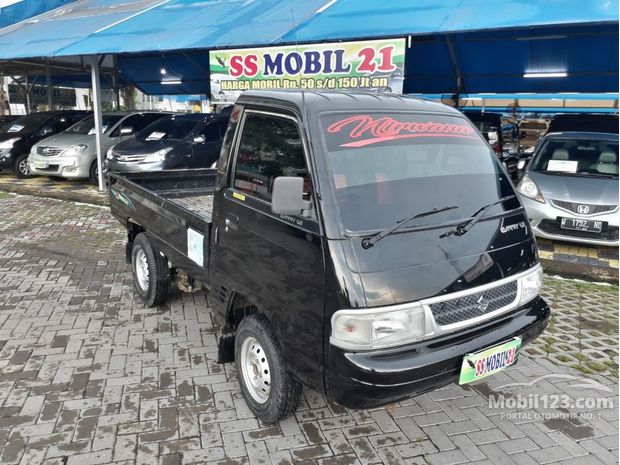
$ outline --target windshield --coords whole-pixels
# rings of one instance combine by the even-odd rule
[[[46,115],[31,114],[22,117],[13,122],[8,124],[6,128],[6,132],[11,133],[27,132],[31,132],[39,130],[42,126],[50,120],[50,116]]]
[[[80,121],[66,130],[67,133],[76,134],[90,135],[95,133],[94,121],[94,117],[90,116]],[[103,115],[102,120],[102,128],[104,133],[118,122],[123,116],[121,115]]]
[[[495,157],[468,120],[458,117],[412,113],[376,114],[329,114],[322,117],[326,151],[337,202],[345,230],[359,232],[386,228],[404,217],[447,205],[455,205],[459,207],[420,220],[414,224],[442,223],[461,219],[482,206],[514,193],[510,183],[502,173]],[[518,200],[494,207],[490,214],[518,207]]]
[[[138,133],[135,139],[148,141],[172,139],[182,139],[188,136],[189,134],[200,121],[189,119],[164,118],[154,122]]]
[[[581,176],[602,175],[618,176],[618,142],[605,140],[571,139],[567,140],[561,139],[552,139],[546,141],[533,161],[530,171],[540,172],[549,174]]]

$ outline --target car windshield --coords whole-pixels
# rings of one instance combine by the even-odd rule
[[[600,175],[618,176],[618,141],[581,139],[552,139],[545,142],[532,162],[531,171],[557,175],[587,176]]]
[[[43,127],[50,119],[50,115],[31,114],[22,117],[13,122],[8,124],[6,128],[6,132],[11,133],[23,133],[36,131]]]
[[[76,134],[90,135],[95,133],[94,117],[90,116],[80,121],[66,130],[67,133]],[[103,115],[102,120],[102,128],[104,133],[118,122],[123,116],[121,115]]]
[[[453,116],[406,113],[342,114],[325,114],[321,120],[331,178],[344,229],[350,232],[372,231],[388,227],[404,217],[447,205],[455,205],[459,207],[421,220],[418,224],[433,224],[462,219],[487,204],[514,193],[509,180],[502,174],[496,158],[486,144],[478,135],[468,120]],[[493,207],[491,214],[518,207],[518,202],[513,201]]]
[[[199,121],[192,119],[164,118],[151,124],[137,134],[136,139],[140,140],[149,141],[172,139],[182,139],[188,136],[191,131],[199,124]]]

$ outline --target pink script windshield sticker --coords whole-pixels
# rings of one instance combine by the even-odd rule
[[[385,141],[418,137],[457,137],[478,139],[474,129],[469,126],[450,123],[442,123],[430,121],[418,122],[398,121],[391,117],[381,117],[376,119],[369,115],[360,114],[348,117],[332,124],[327,127],[327,132],[334,134],[349,129],[348,137],[355,140],[339,145],[343,147],[361,147]]]

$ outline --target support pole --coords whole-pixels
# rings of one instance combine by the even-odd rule
[[[30,114],[31,112],[30,90],[30,87],[28,81],[28,77],[26,74],[25,79],[25,86],[26,110],[26,114]]]
[[[46,73],[47,95],[47,104],[49,112],[54,110],[53,105],[53,90],[51,80],[51,70],[49,65],[46,65]]]
[[[115,110],[120,110],[120,93],[118,85],[118,77],[117,58],[115,54],[113,57],[113,71],[112,78],[113,90],[115,105]]]
[[[97,174],[99,191],[105,191],[105,186],[103,174],[103,158],[101,137],[102,135],[102,114],[101,99],[100,72],[98,56],[94,56],[92,57],[88,57],[91,69],[92,93],[92,98],[95,126],[95,134],[97,158]]]

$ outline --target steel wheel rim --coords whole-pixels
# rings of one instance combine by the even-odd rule
[[[269,364],[264,350],[259,342],[254,337],[247,337],[243,342],[241,349],[241,356],[240,365],[245,385],[251,396],[257,403],[264,404],[268,400],[271,388],[271,374]]]
[[[30,174],[30,170],[27,161],[27,159],[24,159],[20,161],[18,165],[18,168],[21,174],[25,175],[29,175]]]
[[[136,276],[138,284],[141,290],[146,292],[148,290],[149,282],[149,275],[148,264],[146,256],[143,250],[141,248],[137,250],[135,257],[135,264]]]

